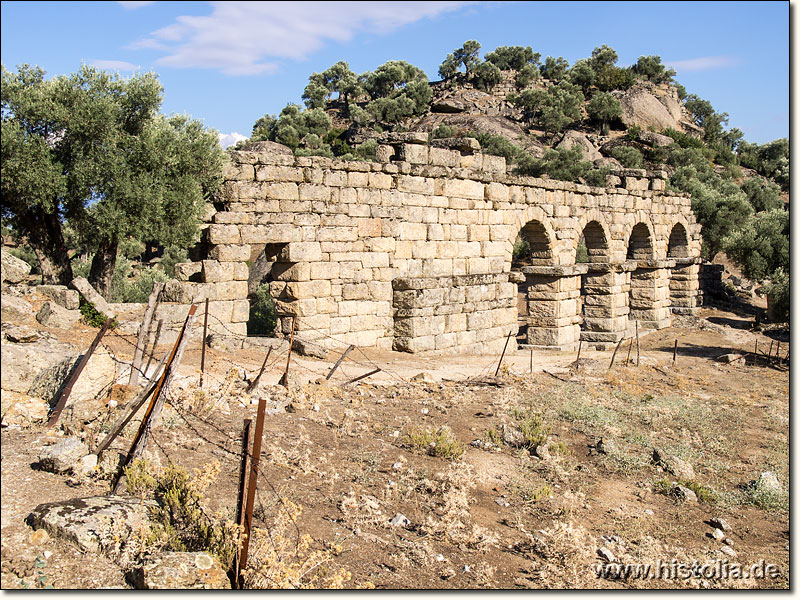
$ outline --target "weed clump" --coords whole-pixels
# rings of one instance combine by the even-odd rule
[[[454,460],[460,458],[465,451],[465,447],[455,436],[448,426],[442,426],[435,431],[412,428],[407,435],[404,442],[415,449],[424,451],[431,456],[435,456],[449,460]]]
[[[511,416],[517,421],[517,425],[522,435],[523,439],[522,447],[532,452],[540,445],[546,442],[549,434],[549,428],[545,425],[543,417],[539,414],[529,410],[524,411],[516,409],[511,412]]]

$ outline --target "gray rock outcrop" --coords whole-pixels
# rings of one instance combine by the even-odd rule
[[[3,282],[16,283],[20,283],[26,280],[31,270],[31,266],[26,262],[14,256],[6,249],[3,248],[0,251],[0,278]]]
[[[87,445],[77,438],[68,438],[56,444],[43,448],[40,453],[39,458],[41,469],[55,473],[65,473],[71,471],[78,466],[81,459],[89,454],[89,449]]]
[[[600,152],[588,138],[585,134],[574,130],[569,130],[564,135],[561,141],[554,147],[557,149],[569,149],[576,145],[580,146],[583,152],[583,159],[593,161],[603,158]]]
[[[81,313],[77,310],[69,310],[60,306],[55,301],[47,301],[36,315],[36,320],[46,327],[50,327],[62,329],[68,329],[81,318]]]
[[[652,456],[653,463],[661,467],[669,473],[679,478],[687,481],[691,481],[695,479],[695,473],[691,464],[676,456],[668,454],[662,450],[654,448]]]
[[[137,589],[231,589],[230,580],[219,562],[216,558],[205,552],[167,552],[145,557],[141,565],[134,570],[134,583]]]
[[[30,303],[19,297],[7,293],[3,293],[0,302],[0,318],[3,322],[12,321],[18,321],[26,319],[33,314],[33,309]]]

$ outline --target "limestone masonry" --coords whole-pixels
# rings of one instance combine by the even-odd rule
[[[482,154],[475,140],[458,138],[428,142],[426,133],[393,134],[378,150],[379,163],[354,162],[314,157],[294,157],[289,149],[269,142],[258,142],[245,151],[232,151],[219,200],[209,209],[204,237],[206,260],[178,265],[163,299],[184,304],[210,299],[211,329],[245,336],[249,311],[248,290],[267,280],[279,314],[278,335],[288,336],[294,315],[298,337],[332,349],[344,343],[413,352],[458,353],[499,353],[509,333],[520,331],[529,345],[567,349],[578,342],[609,343],[622,339],[635,319],[643,329],[669,326],[672,313],[691,313],[697,303],[700,233],[687,198],[666,193],[664,173],[627,170],[608,177],[608,189],[507,174],[505,158]],[[512,249],[519,233],[529,244],[525,259],[512,265]],[[582,238],[588,251],[588,262],[576,263],[576,250]]]

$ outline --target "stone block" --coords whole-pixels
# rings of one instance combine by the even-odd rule
[[[419,144],[411,144],[406,143],[398,145],[397,150],[398,160],[407,162],[413,164],[428,164],[428,149],[427,145]]]
[[[239,227],[236,225],[211,224],[208,229],[209,233],[209,241],[213,244],[241,244],[241,237]]]
[[[322,260],[322,252],[319,242],[313,242],[307,241],[305,242],[293,242],[286,245],[278,254],[279,259],[283,262],[317,262]]]
[[[207,283],[224,282],[234,280],[234,265],[239,263],[221,262],[214,260],[202,260],[202,280]]]
[[[198,275],[199,276],[202,270],[202,262],[188,262],[186,263],[177,263],[174,268],[175,279],[179,281],[190,281],[194,275]]]
[[[450,197],[484,200],[484,184],[477,181],[461,179],[448,179],[444,181],[443,191],[443,195]]]
[[[36,290],[43,295],[50,298],[60,306],[68,310],[78,310],[80,302],[80,294],[75,290],[68,289],[66,286],[58,285],[41,285],[36,287]]]

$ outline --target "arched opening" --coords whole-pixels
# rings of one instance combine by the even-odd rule
[[[534,220],[529,222],[520,230],[515,241],[512,254],[512,269],[518,268],[524,266],[547,266],[552,264],[552,254],[550,246],[550,242],[545,227],[538,221]]]
[[[608,316],[608,297],[600,292],[606,290],[608,277],[605,270],[596,268],[601,264],[606,264],[610,262],[608,241],[603,228],[598,221],[590,221],[582,231],[576,249],[576,264],[585,263],[589,265],[589,271],[580,275],[580,291],[577,314],[581,316],[580,327],[581,332],[589,330],[597,331],[602,329],[602,320]]]
[[[535,267],[548,267],[553,265],[553,256],[550,239],[544,226],[540,221],[532,220],[523,226],[517,236],[513,246],[511,270],[517,272],[518,292],[518,343],[532,343],[528,334],[529,328],[539,326],[536,306],[542,302],[537,292],[540,285],[541,276],[535,272]]]
[[[265,244],[262,249],[257,246],[251,247],[251,255],[257,255],[254,260],[249,261],[248,294],[250,309],[247,330],[248,335],[257,335],[274,337],[276,333],[277,318],[273,296],[278,290],[273,288],[272,282],[276,282],[278,276],[292,266],[292,263],[279,263],[279,254],[287,244]]]
[[[697,272],[698,268],[690,258],[687,230],[680,222],[673,226],[669,239],[667,250],[667,258],[675,259],[676,265],[670,269],[669,278],[669,291],[670,309],[674,313],[692,314],[696,302]]]
[[[654,273],[652,269],[636,265],[630,275],[630,284],[628,296],[628,321],[639,321],[648,320],[656,299],[653,290],[653,281]],[[633,228],[629,237],[626,258],[630,261],[645,261],[653,258],[653,245],[649,229],[645,223],[638,223]]]
[[[653,252],[653,248],[650,233],[646,224],[642,223],[638,223],[634,227],[631,232],[628,243],[626,260],[646,260],[652,258]]]
[[[688,236],[685,228],[681,223],[677,223],[672,229],[668,243],[667,258],[684,258],[689,257],[689,251]]]

